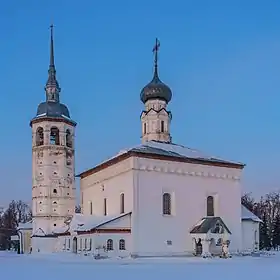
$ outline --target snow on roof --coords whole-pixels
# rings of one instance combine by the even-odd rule
[[[188,158],[197,159],[201,159],[214,161],[225,162],[233,163],[242,164],[242,163],[225,160],[222,159],[215,156],[212,156],[201,151],[180,145],[172,143],[167,143],[155,141],[149,141],[139,146],[134,148],[134,149],[139,150],[151,149],[157,150],[155,149],[160,150],[164,152],[173,156],[178,156]]]
[[[150,154],[168,156],[179,157],[187,159],[196,159],[213,162],[220,163],[236,164],[239,165],[244,166],[244,163],[227,160],[224,160],[218,157],[207,154],[198,150],[186,147],[185,146],[172,143],[168,143],[156,141],[148,141],[143,144],[139,145],[133,147],[120,150],[117,154],[100,163],[98,165],[102,164],[119,156],[126,153],[131,152],[136,152],[146,154]],[[77,176],[79,176],[85,172],[83,172]]]
[[[17,230],[18,228],[19,230],[22,229],[32,229],[33,225],[32,227],[32,219],[31,221],[24,223],[19,223]]]
[[[204,218],[202,219],[201,219],[198,223],[193,226],[196,227],[197,227],[201,225],[205,220],[205,218]]]
[[[97,228],[102,225],[109,222],[125,216],[129,214],[130,214],[130,212],[128,213],[115,215],[113,216],[104,216],[86,215],[75,213],[69,225],[66,225],[62,227],[57,228],[52,232],[55,233],[61,233],[77,231],[88,231]]]
[[[241,213],[242,217],[242,220],[250,220],[256,222],[262,222],[262,220],[260,219],[254,214],[250,211],[243,205],[241,205],[241,209],[242,215]]]

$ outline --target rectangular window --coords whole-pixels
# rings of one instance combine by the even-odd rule
[[[147,133],[146,124],[145,122],[144,124],[144,134],[146,134]]]
[[[120,196],[120,214],[123,214],[124,212],[124,196],[123,192]]]
[[[104,198],[104,216],[108,215],[107,214],[107,200],[108,199]]]
[[[93,207],[92,202],[91,200],[89,204],[91,205],[89,205],[90,209],[90,215],[94,214],[93,213]]]
[[[164,132],[164,121],[161,121],[161,132]]]

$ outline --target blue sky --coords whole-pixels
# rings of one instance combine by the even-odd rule
[[[1,106],[0,115],[2,122],[0,144],[2,148],[0,165],[1,175],[0,186],[1,190],[0,205],[12,199],[23,199],[29,201],[31,196],[31,129],[28,122],[35,115],[38,104],[45,99],[44,86],[46,82],[49,59],[49,26],[52,21],[55,26],[55,56],[58,80],[62,89],[61,100],[68,105],[72,118],[78,122],[76,134],[76,172],[82,171],[115,154],[118,150],[140,143],[140,114],[143,106],[139,99],[140,89],[152,78],[152,50],[156,35],[160,40],[159,70],[161,79],[173,89],[173,99],[169,106],[173,114],[172,135],[175,142],[229,159],[245,162],[244,189],[257,195],[280,188],[279,180],[280,106],[280,1],[265,1],[255,0],[239,1],[209,0],[137,1],[110,0],[97,1],[87,0],[79,1],[28,1],[12,0],[1,3],[0,15],[1,33],[0,56]]]

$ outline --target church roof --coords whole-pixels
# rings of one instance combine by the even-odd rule
[[[214,228],[217,222],[219,222],[227,231],[227,232],[231,234],[230,230],[228,228],[220,217],[205,217],[198,223],[194,226],[190,232],[191,234],[195,234],[199,233],[200,234],[204,234],[208,233],[210,229]]]
[[[254,214],[243,205],[241,206],[242,216],[242,221],[246,221],[247,219],[247,221],[262,222],[262,220],[260,219]]]
[[[54,230],[54,234],[60,234],[68,232],[74,232],[72,231],[81,232],[89,231],[95,229],[96,229],[109,223],[117,220],[126,216],[131,215],[131,212],[127,213],[110,216],[100,216],[90,215],[78,214],[76,213],[69,222],[65,221],[65,225],[62,227],[58,228]]]
[[[143,153],[149,153],[177,157],[193,159],[205,160],[215,162],[220,162],[238,164],[243,165],[242,163],[225,160],[202,152],[198,150],[186,147],[185,146],[172,143],[159,142],[155,141],[150,141],[135,147],[129,150],[140,152]]]
[[[28,230],[32,229],[33,223],[33,221],[31,220],[25,223],[19,223],[18,227],[16,228],[19,230]]]
[[[77,175],[79,177],[85,177],[102,169],[112,165],[129,157],[132,156],[144,157],[182,162],[186,162],[198,164],[218,165],[219,166],[237,168],[242,169],[245,165],[241,163],[222,159],[202,152],[198,150],[189,148],[182,145],[172,143],[168,143],[155,141],[149,141],[145,143],[126,149],[121,150],[119,153],[91,169],[85,171]]]

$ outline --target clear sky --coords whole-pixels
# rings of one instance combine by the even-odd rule
[[[140,143],[140,114],[143,106],[139,98],[141,88],[152,79],[152,50],[156,35],[160,39],[159,69],[161,79],[173,89],[173,99],[168,107],[173,113],[172,134],[174,142],[193,147],[214,155],[246,163],[244,182],[244,189],[257,195],[280,188],[279,178],[280,136],[280,1],[274,0],[263,1],[259,0],[175,0],[171,1],[157,0],[126,1],[122,0],[41,1],[33,0],[12,0],[1,3],[0,16],[1,32],[0,55],[1,108],[0,113],[1,120],[0,204],[8,203],[12,198],[31,201],[31,129],[28,122],[35,115],[38,104],[45,99],[44,86],[46,82],[49,59],[49,24],[54,23],[56,70],[61,89],[61,100],[69,107],[72,118],[78,122],[76,133],[76,172],[82,171],[113,155],[121,149]]]

